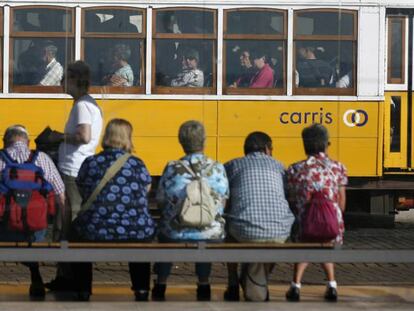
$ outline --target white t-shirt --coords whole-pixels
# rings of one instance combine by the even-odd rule
[[[58,165],[61,173],[74,177],[77,176],[81,165],[86,158],[94,154],[100,138],[103,122],[101,110],[94,99],[89,95],[84,95],[76,101],[72,107],[67,123],[66,123],[64,132],[68,134],[74,134],[78,125],[83,124],[87,124],[91,125],[91,139],[88,144],[76,145],[69,144],[65,142],[61,143],[59,147],[59,160]]]

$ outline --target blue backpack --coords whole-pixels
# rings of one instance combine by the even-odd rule
[[[34,164],[38,156],[38,151],[31,151],[30,155],[27,161],[23,163],[19,163],[13,159],[11,157],[6,150],[0,150],[0,158],[5,162],[5,167],[1,173],[0,180],[0,217],[4,223],[7,223],[9,229],[14,231],[31,232],[46,229],[48,224],[48,215],[55,215],[55,210],[54,193],[51,184],[45,180],[43,169]]]

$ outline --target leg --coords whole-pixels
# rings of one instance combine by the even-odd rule
[[[238,264],[236,263],[227,263],[228,281],[227,289],[224,293],[224,300],[229,301],[238,301],[240,300],[239,289],[239,281],[238,268]]]
[[[294,275],[293,282],[297,284],[300,284],[304,273],[308,265],[308,263],[296,263],[294,266]]]
[[[294,273],[293,280],[289,289],[286,294],[286,299],[289,301],[296,302],[300,300],[300,295],[301,281],[304,273],[308,265],[308,263],[296,263],[294,266]]]
[[[147,301],[148,297],[150,278],[150,263],[129,263],[129,271],[131,279],[132,285],[132,289],[134,292],[136,301]]]
[[[196,263],[195,266],[196,273],[198,277],[197,294],[197,300],[200,301],[209,301],[211,298],[211,290],[209,282],[209,277],[211,273],[211,263]]]
[[[335,281],[334,264],[335,263],[322,263],[321,265],[325,272],[327,277],[328,281],[331,282]]]
[[[337,284],[335,280],[334,265],[334,263],[324,263],[322,264],[321,264],[326,274],[328,280],[327,289],[324,297],[326,301],[332,302],[336,302],[338,298],[337,289]]]
[[[73,276],[74,280],[75,288],[79,296],[78,297],[79,300],[89,300],[89,296],[92,294],[92,277],[93,279],[92,263],[79,262],[71,264],[71,269],[73,272]]]
[[[172,263],[155,263],[154,268],[154,270],[157,275],[157,280],[155,283],[151,293],[152,299],[156,301],[164,301],[165,299],[166,284],[168,277],[170,274],[172,266]]]
[[[25,262],[27,263],[22,263],[30,269],[31,279],[31,284],[29,290],[29,292],[30,296],[38,298],[44,298],[45,296],[45,290],[42,278],[40,272],[39,268],[39,264],[36,262]]]

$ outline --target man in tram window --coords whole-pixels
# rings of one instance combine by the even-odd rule
[[[113,73],[104,77],[103,80],[104,84],[112,86],[121,86],[128,87],[133,86],[134,82],[134,74],[132,69],[128,62],[131,56],[131,49],[128,45],[124,44],[117,44],[114,48],[112,54],[112,67]]]
[[[58,49],[53,43],[49,42],[43,47],[43,52],[42,59],[44,63],[44,69],[43,76],[39,84],[43,86],[60,86],[63,75],[63,68],[61,64],[56,60],[56,57]]]
[[[240,58],[239,56],[240,64],[240,71],[239,75],[234,82],[232,82],[229,86],[234,88],[239,87],[248,87],[250,86],[250,82],[252,78],[255,74],[255,68],[253,67],[253,63],[251,59],[249,50],[247,49],[241,49]]]
[[[268,57],[264,51],[252,51],[251,56],[252,61],[253,59],[253,64],[256,71],[255,75],[251,79],[249,87],[252,88],[272,88],[274,83],[274,72],[270,65],[269,66]]]
[[[199,53],[194,49],[188,49],[185,53],[182,59],[182,70],[171,82],[171,87],[203,87],[204,83],[204,75],[202,70],[198,69],[199,59]]]
[[[326,61],[317,58],[316,51],[315,47],[309,46],[301,46],[298,50],[297,56],[296,73],[295,83],[297,87],[328,87],[333,86],[334,82],[334,73],[333,69]],[[322,46],[319,50],[323,51]]]

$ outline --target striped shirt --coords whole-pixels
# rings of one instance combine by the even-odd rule
[[[49,157],[49,156],[42,152],[39,152],[38,156],[34,163],[36,165],[42,168],[44,172],[44,176],[47,181],[51,184],[56,194],[61,194],[65,192],[65,187],[61,177],[56,167],[53,162]],[[22,163],[28,160],[31,152],[26,143],[22,141],[17,141],[11,146],[6,149],[11,158],[15,160],[19,163]],[[6,165],[3,159],[0,156],[0,171],[4,170]]]
[[[244,241],[255,240],[285,240],[289,237],[294,218],[285,196],[284,185],[284,169],[281,163],[269,156],[261,152],[253,152],[244,157],[233,160],[225,164],[225,167],[230,186],[230,205],[226,212],[226,219],[230,235],[235,239]]]
[[[46,86],[60,86],[63,75],[63,68],[59,62],[55,59],[53,59],[46,67],[46,71],[44,76],[40,82],[41,85]]]

